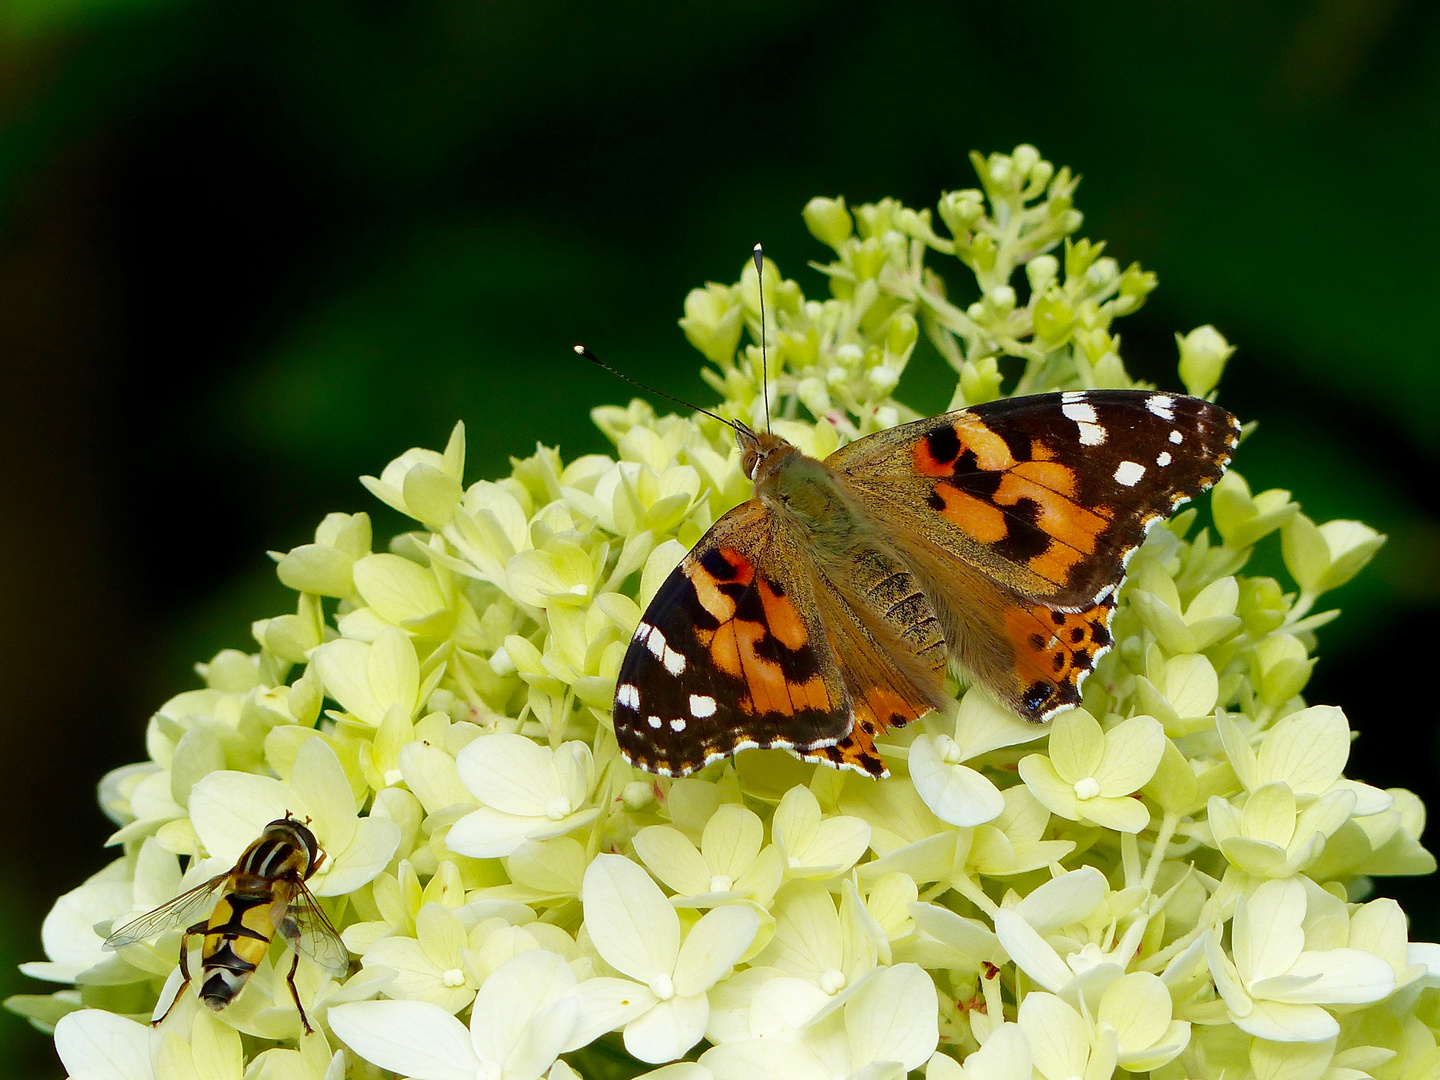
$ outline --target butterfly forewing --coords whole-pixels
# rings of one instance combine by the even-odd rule
[[[104,947],[116,949],[154,937],[171,929],[187,927],[206,918],[231,876],[228,872],[212,878],[118,928],[105,939]]]
[[[1223,474],[1240,432],[1230,413],[1202,399],[1134,391],[1084,391],[1003,399],[884,431],[840,449],[825,462],[847,478],[882,518],[909,529],[1020,595],[1070,610],[1091,606],[1119,584],[1127,556],[1142,542],[1147,527],[1211,486]]]
[[[613,718],[617,741],[631,763],[662,775],[682,775],[744,748],[776,746],[805,751],[834,743],[850,731],[851,716],[834,655],[816,613],[816,599],[804,565],[773,530],[770,515],[755,499],[725,514],[662,584],[637,628],[619,673]]]

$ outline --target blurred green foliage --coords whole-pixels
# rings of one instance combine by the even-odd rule
[[[1261,424],[1240,462],[1255,487],[1292,487],[1314,518],[1359,517],[1392,536],[1371,570],[1337,594],[1347,616],[1324,632],[1312,698],[1343,704],[1361,735],[1353,765],[1359,777],[1437,797],[1434,716],[1422,683],[1433,662],[1420,622],[1440,602],[1439,369],[1432,314],[1440,282],[1440,7],[1418,0],[1083,5],[800,2],[291,4],[142,0],[14,0],[0,4],[0,297],[0,617],[0,752],[22,785],[0,869],[7,926],[0,994],[30,988],[9,964],[39,954],[38,921],[55,896],[104,864],[92,786],[105,768],[138,758],[147,711],[191,681],[188,664],[247,638],[248,623],[285,603],[262,551],[300,543],[328,509],[377,509],[355,481],[410,445],[439,445],[455,419],[504,413],[505,426],[469,429],[472,477],[495,474],[541,439],[574,454],[602,447],[587,410],[630,390],[573,360],[566,346],[582,338],[615,365],[701,403],[712,399],[675,321],[690,287],[735,276],[755,240],[811,293],[824,286],[803,264],[826,255],[801,224],[800,209],[815,194],[931,204],[941,190],[974,183],[966,154],[1030,143],[1083,174],[1084,235],[1108,237],[1110,254],[1157,271],[1161,287],[1123,329],[1132,370],[1159,380],[1174,369],[1175,334],[1209,321],[1240,347],[1221,385],[1223,403]],[[9,1015],[0,1019],[0,1057],[17,1077],[60,1076],[46,1043]],[[922,411],[945,406],[945,368],[933,353],[916,357],[899,396]],[[1406,895],[1418,939],[1439,933],[1433,899]],[[74,759],[70,745],[105,746],[105,760]]]

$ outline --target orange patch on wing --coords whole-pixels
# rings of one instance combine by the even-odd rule
[[[757,585],[770,632],[788,649],[794,651],[805,645],[808,640],[808,633],[798,610],[789,597],[775,593],[769,582],[762,578]]]
[[[984,471],[1000,471],[1012,468],[1016,463],[1007,443],[987,425],[981,421],[973,419],[956,423],[956,430],[964,449],[971,450],[975,454],[977,466]]]
[[[921,437],[912,444],[912,456],[915,473],[927,476],[952,476],[954,469],[954,460],[940,461],[933,455],[928,437]]]
[[[1058,684],[1074,684],[1093,667],[1093,660],[1111,641],[1106,623],[1111,609],[1109,604],[1101,604],[1076,612],[1060,613],[1046,607],[1016,608],[1006,613],[1005,622],[1006,635],[1012,647],[1016,671],[1022,683],[1027,684],[1035,680]]]
[[[925,703],[913,703],[889,688],[876,686],[866,690],[863,699],[854,703],[858,726],[863,731],[861,720],[871,722],[876,732],[882,732],[893,726],[902,726],[929,711],[931,707]]]
[[[1006,538],[1008,531],[1003,511],[993,504],[962,491],[948,484],[935,484],[934,494],[945,503],[939,514],[974,539],[983,543],[996,543]]]

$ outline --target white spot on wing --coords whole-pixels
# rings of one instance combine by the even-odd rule
[[[690,695],[689,704],[691,715],[697,718],[706,718],[713,715],[716,710],[716,702],[713,697],[706,695]]]
[[[640,701],[637,687],[632,684],[622,684],[617,691],[617,702],[632,709],[638,710]]]
[[[669,673],[677,676],[684,672],[687,663],[685,657],[677,651],[667,648],[663,660],[663,664]]]
[[[1066,405],[1084,402],[1086,396],[1084,392],[1078,391],[1068,391],[1061,394],[1062,404]]]
[[[659,717],[652,715],[647,718],[647,722],[651,728],[656,729],[661,728],[661,721]]]
[[[1144,466],[1131,461],[1122,461],[1115,471],[1114,478],[1121,485],[1127,487],[1133,487],[1143,476],[1146,470]]]
[[[639,640],[647,636],[653,628],[643,620],[639,622],[631,640]]]
[[[672,730],[677,733],[684,731],[686,726],[686,720],[679,718],[670,720],[670,726]]]
[[[1162,467],[1167,466],[1171,463],[1172,459],[1170,452],[1166,451],[1160,453],[1156,459],[1156,464]]]
[[[1146,402],[1147,409],[1155,415],[1165,420],[1169,421],[1174,419],[1173,407],[1174,403],[1173,397],[1161,394],[1150,395]]]
[[[1083,422],[1078,424],[1080,444],[1086,446],[1094,446],[1103,445],[1107,439],[1107,433],[1105,428],[1097,424]]]
[[[1169,435],[1169,441],[1173,444],[1178,445],[1183,442],[1183,437],[1180,431],[1176,430],[1172,430]]]
[[[1080,423],[1095,423],[1097,419],[1097,414],[1092,406],[1083,402],[1068,402],[1062,405],[1062,414],[1073,421]]]
[[[663,634],[658,628],[652,627],[646,640],[646,647],[656,659],[661,661],[668,672],[673,675],[678,675],[684,672],[686,665],[686,660],[683,655],[669,647]]]

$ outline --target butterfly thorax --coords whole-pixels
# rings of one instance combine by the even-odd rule
[[[741,444],[747,453],[743,465],[755,484],[755,496],[785,526],[804,535],[807,543],[823,554],[834,554],[849,548],[863,529],[863,515],[841,479],[821,462],[804,454],[779,436],[767,433],[751,436],[753,443],[742,436]]]

